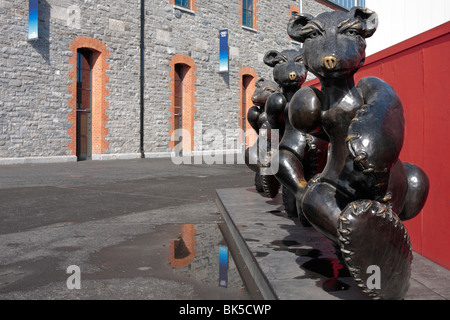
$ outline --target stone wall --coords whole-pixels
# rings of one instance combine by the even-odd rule
[[[89,37],[97,39],[105,43],[110,54],[107,60],[110,68],[105,72],[109,78],[107,99],[109,103],[107,127],[109,131],[107,138],[110,147],[108,153],[122,153],[137,152],[139,144],[139,100],[138,96],[139,80],[139,0],[126,1],[127,5],[114,5],[108,0],[84,1],[55,0],[39,0],[39,40],[27,42],[28,22],[28,1],[1,0],[0,5],[1,28],[0,43],[0,98],[0,158],[73,156],[68,147],[72,139],[67,132],[73,124],[67,120],[72,110],[68,107],[68,102],[73,96],[67,91],[70,84],[69,73],[73,69],[68,60],[72,55],[69,46],[75,37]]]
[[[76,37],[91,37],[105,44],[108,52],[105,91],[106,107],[104,120],[106,131],[105,137],[107,148],[104,155],[96,155],[96,159],[120,157],[124,155],[139,156],[140,132],[140,58],[140,0],[119,1],[97,0],[39,0],[40,40],[27,41],[28,23],[28,1],[0,0],[0,120],[0,159],[13,159],[42,157],[74,160],[74,155],[68,146],[72,142],[69,101],[73,98],[68,88],[72,83],[72,66],[69,62],[72,52],[69,47]],[[285,30],[291,5],[298,5],[298,1],[280,0],[257,0],[257,27],[253,30],[240,26],[240,0],[225,2],[217,0],[195,0],[196,11],[183,10],[172,5],[168,1],[146,1],[145,2],[145,38],[144,149],[146,156],[168,155],[171,150],[169,144],[170,116],[169,61],[174,54],[181,54],[193,58],[196,67],[195,98],[195,112],[196,128],[201,124],[202,132],[211,129],[234,132],[239,131],[239,71],[244,67],[253,68],[259,77],[271,77],[271,70],[261,62],[264,52],[270,49],[282,50],[293,46]],[[218,74],[219,56],[219,29],[229,29],[230,71],[224,74]],[[313,0],[303,0],[303,11],[315,14],[330,9]],[[206,150],[215,148],[207,141],[200,141],[199,129],[195,137],[197,147]]]
[[[167,98],[171,93],[168,89],[170,80],[167,76],[170,70],[167,61],[175,54],[184,54],[194,59],[196,66],[195,139],[194,151],[217,149],[217,141],[213,139],[206,139],[206,130],[218,129],[226,140],[239,140],[239,96],[240,70],[244,67],[250,67],[255,70],[258,77],[271,77],[271,69],[263,63],[263,54],[270,49],[282,50],[289,48],[298,48],[298,44],[292,44],[286,32],[286,26],[289,19],[290,6],[298,5],[298,1],[275,0],[271,1],[257,1],[257,24],[255,29],[244,28],[239,23],[241,14],[239,1],[197,0],[195,3],[197,10],[193,12],[180,9],[162,1],[147,9],[146,34],[146,56],[145,139],[145,148],[146,154],[172,151],[169,147],[170,137],[167,133],[171,127],[167,120],[171,117],[169,110],[170,102]],[[229,31],[229,73],[219,74],[219,32],[222,28]],[[313,14],[332,9],[313,1],[303,1],[303,7]],[[233,148],[224,142],[222,146],[226,149]]]

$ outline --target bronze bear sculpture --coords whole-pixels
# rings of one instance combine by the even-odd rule
[[[301,169],[305,183],[323,168],[326,157],[327,143],[321,139],[299,131],[292,126],[288,117],[289,102],[295,93],[299,90],[306,79],[307,71],[303,63],[303,59],[301,51],[291,49],[280,52],[273,50],[268,51],[265,55],[263,60],[265,64],[273,68],[273,78],[279,85],[281,90],[269,96],[265,107],[268,113],[280,115],[274,118],[279,119],[278,123],[274,124],[272,127],[280,130],[280,135],[281,139],[279,147],[278,159],[279,163],[278,170],[275,175],[279,181],[278,176],[285,176],[287,172],[291,172],[295,169],[291,165],[297,165],[296,169]],[[283,184],[283,188],[282,192],[285,209],[289,216],[298,216],[301,220],[303,216],[297,207],[295,195],[291,193],[290,189]]]
[[[255,84],[255,89],[252,95],[251,99],[254,104],[247,112],[247,119],[249,123],[259,136],[260,129],[265,129],[266,131],[279,126],[278,112],[266,112],[265,107],[266,102],[270,95],[281,90],[280,89],[277,83],[269,79],[259,78]],[[264,159],[260,159],[260,155],[266,153],[259,151],[260,140],[263,137],[258,137],[258,140],[255,142],[256,146],[253,146],[253,151],[251,148],[247,148],[245,152],[245,160],[248,167],[255,172],[255,186],[257,191],[262,193],[264,196],[272,198],[278,194],[280,187],[279,181],[272,175],[265,175],[262,169],[267,165],[264,161]],[[270,148],[270,136],[265,138],[267,142],[261,148],[269,146]]]
[[[429,183],[426,174],[417,166],[400,162],[399,157],[404,137],[404,120],[402,103],[392,87],[380,79],[373,77],[363,78],[355,85],[354,74],[364,64],[366,43],[364,39],[373,35],[378,25],[377,13],[365,8],[354,7],[347,13],[339,11],[321,13],[316,17],[306,14],[298,14],[290,19],[287,30],[292,39],[303,42],[303,60],[307,69],[319,78],[322,89],[303,87],[294,94],[289,104],[288,117],[293,127],[300,131],[330,141],[327,162],[322,171],[309,181],[307,185],[300,178],[303,174],[299,165],[289,165],[293,170],[280,171],[277,178],[296,195],[298,205],[309,222],[319,231],[339,246],[346,265],[359,286],[372,297],[384,299],[403,299],[408,288],[411,269],[412,253],[408,233],[401,221],[413,218],[420,212],[428,195]],[[367,285],[368,276],[367,270],[371,266],[377,266],[381,273],[381,286],[377,289]]]

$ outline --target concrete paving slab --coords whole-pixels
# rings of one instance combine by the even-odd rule
[[[218,189],[216,203],[230,231],[230,236],[226,238],[226,242],[235,242],[240,251],[239,254],[245,262],[251,276],[265,299],[296,300],[365,300],[370,298],[361,291],[340,260],[331,241],[311,227],[302,225],[298,218],[289,218],[285,212],[280,193],[275,199],[265,198],[253,188],[236,188]],[[404,300],[426,299],[439,300],[449,300],[450,271],[430,261],[415,252],[409,290]]]

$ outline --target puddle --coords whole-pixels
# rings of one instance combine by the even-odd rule
[[[6,265],[0,265],[0,295],[7,294],[16,291],[22,291],[26,288],[31,289],[36,289],[48,283],[49,279],[56,281],[65,281],[65,272],[61,277],[56,267],[58,264],[58,260],[54,258],[45,257],[47,258],[41,258],[21,261]],[[22,297],[19,299],[23,299],[23,295]]]
[[[185,224],[178,226],[178,234],[175,239],[170,241],[169,248],[169,256],[168,261],[174,274],[185,276],[200,283],[205,287],[198,290],[203,291],[207,299],[212,299],[213,295],[208,295],[208,292],[214,291],[218,298],[233,299],[250,299],[227,245],[224,240],[218,225],[214,224]]]
[[[132,237],[128,240],[119,244],[101,249],[91,255],[90,262],[97,266],[99,270],[94,278],[133,278],[140,277],[152,279],[159,279],[177,283],[178,287],[189,287],[191,291],[184,293],[183,297],[189,299],[222,300],[251,299],[245,287],[217,224],[211,224],[174,224],[156,225],[151,232]],[[85,275],[86,280],[91,275]]]

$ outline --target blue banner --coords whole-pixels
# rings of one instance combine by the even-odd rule
[[[38,39],[38,4],[39,0],[29,0],[29,13],[28,34],[28,40],[34,40]]]
[[[220,44],[219,68],[219,72],[228,72],[229,70],[229,58],[228,37],[228,30],[220,30],[219,32]]]

